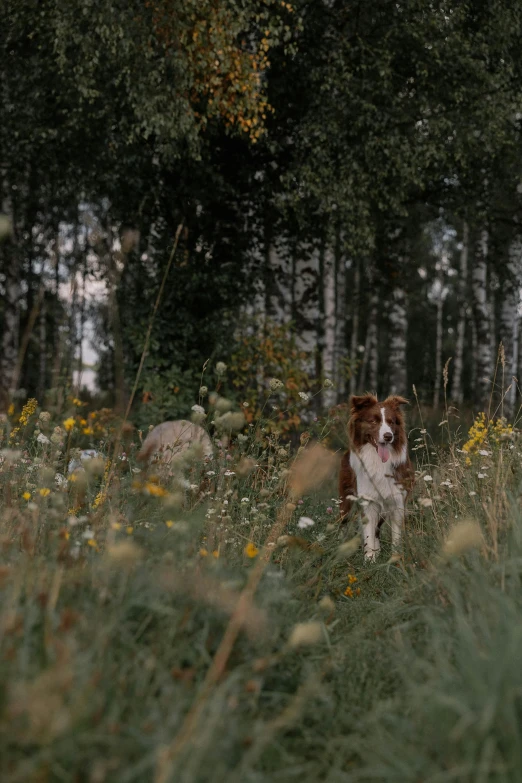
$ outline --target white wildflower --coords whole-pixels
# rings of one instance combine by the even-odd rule
[[[194,404],[191,408],[192,411],[201,415],[205,416],[206,414],[204,409],[201,405],[197,404]]]
[[[449,488],[452,488],[453,486],[452,482],[448,481],[450,480],[446,480],[441,482],[441,486],[445,486]]]
[[[299,392],[298,395],[304,402],[308,402],[310,398],[308,394],[304,392]]]
[[[48,444],[50,443],[50,439],[42,433],[39,433],[36,439],[38,443],[39,443],[43,445]]]
[[[481,479],[487,478],[487,475],[483,473],[479,472],[478,474],[477,472],[477,476],[480,480]]]
[[[477,494],[477,492],[475,491],[471,491],[468,493],[470,497],[476,496]]]
[[[323,387],[326,389],[332,388],[334,386],[333,382],[329,379],[325,379],[323,383]]]
[[[211,470],[210,470],[206,472],[207,477],[208,476],[214,476],[216,475],[215,471]]]
[[[423,477],[425,482],[431,482],[433,481],[433,477],[430,475],[426,475]]]
[[[219,361],[221,362],[217,362],[215,369],[218,376],[222,375],[226,372],[227,368],[227,365],[223,362]]]
[[[421,429],[420,432],[420,434],[424,435],[427,434],[427,430],[425,429]]]
[[[297,526],[301,529],[305,529],[314,525],[315,524],[313,520],[312,519],[308,517],[303,516],[298,519]]]
[[[491,452],[487,450],[479,450],[479,455],[484,456],[491,456],[492,452]]]
[[[276,391],[284,387],[284,385],[282,381],[278,379],[274,378],[272,378],[269,383],[269,384],[271,391]]]
[[[88,528],[83,532],[82,537],[85,539],[90,539],[94,538],[94,532],[89,528]]]
[[[200,387],[199,391],[199,395],[200,397],[204,397],[207,395],[208,391],[208,387],[203,385],[203,386]]]
[[[244,497],[241,499],[241,503],[246,503],[250,502],[249,498],[248,497]]]
[[[430,507],[434,504],[431,498],[422,498],[419,500],[419,504],[423,507]]]

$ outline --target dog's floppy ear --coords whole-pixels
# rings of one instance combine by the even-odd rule
[[[351,395],[350,403],[350,407],[352,415],[368,407],[372,407],[374,405],[378,402],[377,398],[372,394],[368,394],[370,393],[360,396]]]
[[[399,406],[409,404],[409,400],[401,396],[396,395],[392,395],[385,400],[384,405],[387,405],[391,407],[399,408]]]

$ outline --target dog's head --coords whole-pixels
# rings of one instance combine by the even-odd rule
[[[350,403],[349,433],[353,448],[360,450],[367,442],[374,447],[383,463],[387,462],[392,453],[400,454],[406,443],[406,436],[401,406],[409,402],[404,398],[399,396],[390,396],[381,403],[373,394],[366,394],[361,396],[352,396]]]

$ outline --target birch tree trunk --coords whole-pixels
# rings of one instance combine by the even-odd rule
[[[471,279],[475,330],[476,334],[475,353],[474,358],[476,369],[476,401],[480,408],[485,410],[491,398],[493,371],[493,358],[491,336],[491,316],[488,299],[488,273],[487,264],[488,242],[488,232],[483,229],[474,244],[474,262]]]
[[[359,258],[355,263],[354,272],[352,302],[352,328],[350,344],[350,381],[349,386],[350,394],[354,394],[356,390],[358,373],[357,363],[358,359],[359,331],[360,283],[361,285],[360,265]]]
[[[364,352],[359,383],[361,392],[369,391],[377,395],[378,355],[378,314],[379,296],[375,281],[376,277],[374,265],[371,261],[366,267],[368,276],[369,288],[368,314],[366,321],[366,335]]]
[[[287,241],[283,238],[271,241],[267,248],[267,266],[270,280],[266,290],[268,295],[266,309],[268,314],[276,323],[281,324],[289,322],[292,316],[292,255]]]
[[[322,261],[322,278],[324,315],[323,330],[322,365],[323,376],[334,381],[336,374],[335,357],[336,341],[336,328],[338,321],[336,310],[336,261],[334,249],[328,243],[324,249]],[[322,389],[322,403],[324,408],[329,409],[335,404],[336,396],[336,388]]]
[[[394,279],[389,316],[389,372],[390,384],[389,393],[399,395],[406,395],[408,386],[407,381],[407,362],[406,357],[408,324],[407,319],[407,301],[405,289],[403,285],[404,279],[405,256],[397,254],[395,262]]]
[[[320,249],[307,243],[298,243],[295,264],[294,295],[294,305],[296,332],[296,342],[299,349],[307,354],[305,362],[305,369],[312,378],[316,374],[317,342],[319,319],[319,287]]]
[[[458,290],[459,313],[456,334],[456,340],[452,382],[450,397],[457,404],[462,404],[463,400],[463,364],[466,326],[468,273],[469,229],[467,222],[464,221],[463,226],[461,255],[460,256]]]
[[[336,312],[334,358],[334,368],[335,374],[333,379],[335,386],[334,390],[335,394],[334,398],[337,403],[345,398],[345,367],[346,345],[346,260],[341,245],[341,239],[340,232],[337,231],[335,252],[336,270]]]
[[[442,371],[442,353],[443,331],[444,293],[444,272],[442,262],[439,262],[439,267],[437,280],[436,303],[436,334],[435,357],[435,371],[434,386],[433,407],[438,408],[440,401],[441,375]]]
[[[4,298],[2,333],[0,348],[0,411],[6,412],[10,402],[15,369],[17,364],[19,344],[19,304],[21,295],[20,276],[21,267],[20,262],[20,255],[17,247],[14,208],[11,196],[7,173],[3,172],[1,184],[2,190],[1,208],[0,212],[8,217],[11,225],[11,236],[4,239],[0,250],[5,281],[4,286],[5,293]]]
[[[503,400],[505,416],[512,416],[516,399],[516,383],[513,379],[517,377],[518,369],[519,315],[518,311],[520,298],[521,271],[522,265],[522,236],[518,235],[510,242],[508,253],[507,276],[503,284],[500,317],[500,337],[503,345],[505,358],[505,372],[503,393],[510,388]]]

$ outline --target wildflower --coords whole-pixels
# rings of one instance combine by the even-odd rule
[[[98,546],[96,540],[93,538],[91,538],[87,540],[87,545],[93,548],[98,549]]]
[[[249,407],[249,403],[246,401],[245,400],[242,404],[244,408],[248,408]]]
[[[421,429],[420,432],[420,434],[424,435],[427,434],[427,430],[425,429]]]
[[[441,486],[445,486],[449,488],[452,488],[453,486],[453,484],[448,480],[446,480],[441,482]]]
[[[332,388],[334,386],[333,382],[329,379],[325,379],[323,383],[323,387],[326,389]]]
[[[271,391],[277,391],[282,388],[284,387],[284,385],[282,381],[278,379],[274,378],[272,378],[269,384]]]
[[[223,375],[226,371],[227,369],[227,365],[223,362],[219,362],[218,361],[215,367],[216,373],[219,376]]]
[[[250,502],[249,498],[248,497],[244,497],[241,499],[241,503],[246,503]]]
[[[299,392],[298,395],[304,402],[308,402],[310,398],[308,394],[304,392]]]
[[[193,411],[203,416],[207,415],[206,414],[204,409],[201,405],[197,404],[194,404],[191,409]]]
[[[219,552],[218,550],[214,550],[212,553],[212,556],[217,559],[219,558]]]
[[[344,595],[348,597],[353,597],[354,593],[353,594],[353,589],[349,586],[347,586],[344,592]]]
[[[15,413],[14,412],[15,408],[14,403],[11,403],[8,408],[8,415],[11,416]]]
[[[40,432],[36,438],[37,442],[43,445],[48,444],[50,443],[50,439],[42,433]]]
[[[423,477],[425,482],[432,482],[433,480],[432,476],[430,475],[426,475]]]
[[[468,493],[470,497],[476,496],[477,494],[477,492],[475,491],[471,491]]]
[[[211,470],[210,470],[206,472],[207,477],[208,476],[214,476],[216,475],[215,471]]]
[[[303,516],[298,519],[297,526],[301,529],[305,529],[314,525],[314,520],[308,517]]]
[[[157,484],[153,482],[149,481],[144,485],[143,492],[151,496],[158,497],[163,497],[168,495],[168,491],[164,488]]]
[[[358,581],[357,577],[353,574],[349,574],[348,577],[348,581],[350,585],[353,584]]]
[[[70,417],[63,421],[63,425],[66,431],[69,432],[74,428],[75,422],[74,418]]]
[[[120,524],[122,523],[114,522],[112,523],[111,524],[111,528],[116,531],[122,530],[121,529],[122,525]]]
[[[483,473],[479,472],[478,474],[477,472],[477,476],[480,480],[481,479],[487,478],[487,475]]]
[[[434,504],[431,498],[422,498],[419,500],[419,504],[423,507],[430,507]]]
[[[491,456],[492,452],[483,449],[478,451],[479,455],[484,456]]]
[[[208,551],[204,548],[200,548],[199,553],[201,557],[205,557],[208,556]]]
[[[111,545],[107,549],[107,557],[114,563],[123,567],[131,567],[137,563],[142,557],[142,551],[134,542],[123,540]]]
[[[127,535],[131,535],[133,532],[133,527],[129,525],[129,526],[126,527],[126,531]]]
[[[323,628],[321,623],[315,621],[315,622],[297,623],[292,630],[288,643],[289,647],[294,648],[316,644],[323,639]]]
[[[199,396],[201,397],[205,397],[208,393],[208,387],[203,385],[203,386],[200,387],[199,392]]]
[[[328,514],[332,514],[333,512],[333,508],[331,507],[327,507],[326,511]]]
[[[257,547],[251,542],[250,542],[245,546],[244,550],[244,554],[248,557],[252,559],[256,557],[259,553],[259,551]]]
[[[27,491],[25,491],[22,496],[24,500],[29,501],[31,497],[31,493]]]
[[[41,497],[47,497],[50,493],[50,489],[48,488],[41,488],[38,490]]]

